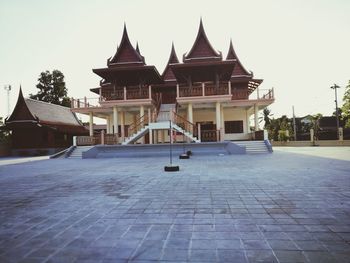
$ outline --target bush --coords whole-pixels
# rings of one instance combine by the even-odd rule
[[[289,135],[288,137],[287,132],[282,130],[283,131],[279,131],[279,133],[278,137],[279,141],[285,142],[289,140]]]

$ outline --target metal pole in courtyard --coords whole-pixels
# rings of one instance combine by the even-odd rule
[[[293,114],[293,123],[294,137],[294,141],[296,141],[297,140],[296,129],[295,114],[294,109],[294,105],[292,106]]]
[[[171,120],[169,121],[170,125],[170,132],[169,130],[170,137],[170,141],[169,139],[170,143],[170,164],[172,167],[172,141],[173,137],[172,139],[173,134],[172,133],[172,127]]]
[[[337,139],[339,139],[339,121],[338,110],[337,95],[337,89],[341,87],[335,84],[332,87],[331,85],[331,89],[334,89],[335,91],[335,98],[336,110],[335,114],[336,112],[336,118],[337,134]]]
[[[7,92],[7,116],[10,116],[10,92],[12,88],[11,85],[5,85],[4,88]]]

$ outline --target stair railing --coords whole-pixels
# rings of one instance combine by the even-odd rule
[[[171,119],[173,123],[180,127],[185,131],[191,133],[194,137],[198,137],[198,135],[197,126],[189,121],[183,117],[179,115],[174,111],[172,111],[171,114]]]
[[[148,114],[146,114],[137,119],[135,123],[134,123],[128,127],[128,133],[129,137],[130,137],[136,133],[140,130],[147,124],[149,123],[149,119]]]

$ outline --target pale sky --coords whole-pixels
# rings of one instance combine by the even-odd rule
[[[246,68],[253,71],[256,78],[264,78],[261,89],[275,88],[276,102],[270,106],[275,118],[285,114],[291,116],[293,104],[297,116],[319,113],[330,115],[334,110],[334,91],[328,88],[335,83],[341,86],[338,95],[340,106],[346,84],[350,78],[350,1],[344,0],[285,0],[228,1],[150,0],[110,0],[106,1],[80,0],[71,1],[23,0],[0,0],[0,116],[7,115],[7,100],[4,85],[11,84],[13,88],[11,92],[11,108],[15,106],[20,83],[25,96],[36,92],[37,79],[41,71],[57,69],[64,73],[69,96],[79,98],[96,96],[88,90],[99,85],[100,78],[92,72],[92,68],[105,67],[107,59],[114,54],[121,39],[124,21],[126,23],[130,39],[134,45],[139,42],[140,50],[148,65],[155,65],[161,74],[169,57],[172,40],[179,58],[191,48],[197,34],[200,17],[202,17],[206,33],[212,45],[226,57],[231,37],[238,57]]]

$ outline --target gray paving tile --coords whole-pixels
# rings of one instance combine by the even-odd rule
[[[234,258],[234,262],[257,261],[278,262],[344,262],[349,258],[350,224],[350,182],[348,173],[350,162],[281,152],[270,155],[258,156],[193,157],[190,162],[182,163],[183,170],[176,174],[166,174],[155,164],[167,160],[160,158],[137,159],[138,166],[129,165],[127,159],[75,160],[54,160],[1,167],[0,172],[0,212],[1,216],[0,237],[0,261],[40,262],[49,258],[48,262],[150,262],[160,260],[170,262],[192,261],[229,262]]]
[[[217,261],[216,252],[217,251],[213,249],[209,250],[192,249],[190,254],[190,258],[189,260],[193,262],[213,262]]]

